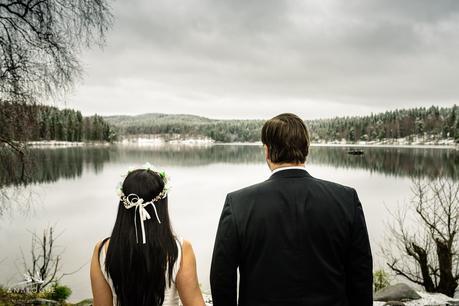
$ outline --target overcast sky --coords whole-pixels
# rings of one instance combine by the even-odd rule
[[[107,38],[106,46],[102,49],[93,49],[81,55],[85,72],[84,79],[67,98],[67,106],[82,110],[84,114],[137,114],[150,112],[195,114],[215,118],[267,118],[282,112],[294,112],[307,119],[346,115],[365,114],[398,108],[435,105],[449,106],[459,102],[459,0],[318,0],[314,1],[250,0],[118,0],[113,3],[114,25]]]

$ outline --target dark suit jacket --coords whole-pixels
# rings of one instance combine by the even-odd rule
[[[210,280],[214,306],[237,305],[237,268],[240,274],[239,295],[239,305],[246,306],[288,305],[327,306],[372,306],[372,256],[362,207],[355,189],[312,177],[308,172],[300,169],[287,169],[275,173],[266,181],[228,194],[223,209],[217,232],[212,261]]]

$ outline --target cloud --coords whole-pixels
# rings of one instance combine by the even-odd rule
[[[115,25],[108,37],[104,50],[92,50],[84,54],[83,61],[86,68],[86,80],[78,86],[69,103],[87,113],[97,112],[106,114],[156,112],[181,113],[186,112],[215,117],[265,117],[288,108],[301,110],[310,117],[345,114],[353,114],[396,108],[434,104],[451,105],[458,102],[459,88],[456,84],[459,76],[459,1],[412,0],[406,1],[382,0],[371,1],[359,0],[342,1],[336,0],[307,1],[255,0],[250,1],[196,0],[181,1],[176,0],[114,1]]]

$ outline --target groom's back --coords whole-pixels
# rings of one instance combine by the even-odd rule
[[[248,306],[288,305],[327,306],[372,306],[372,258],[363,211],[355,190],[338,184],[313,178],[303,167],[309,151],[309,135],[303,121],[293,114],[282,114],[267,121],[262,128],[262,137],[267,163],[274,173],[267,181],[228,194],[222,211],[215,241],[211,271],[211,289],[215,306],[235,306],[237,302],[237,268],[240,272],[239,305]]]
[[[346,305],[346,264],[358,198],[353,189],[333,183],[313,178],[304,170],[291,169],[277,172],[267,181],[229,194],[232,211],[238,232],[241,248],[239,305]]]

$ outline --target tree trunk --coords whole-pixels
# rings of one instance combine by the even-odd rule
[[[440,275],[440,279],[437,291],[453,298],[457,284],[453,275],[452,270],[452,253],[448,243],[438,239],[435,240],[437,252],[439,264]]]
[[[414,252],[418,255],[418,262],[420,267],[423,280],[423,285],[426,291],[429,292],[435,292],[435,286],[431,277],[429,269],[427,253],[422,247],[420,247],[414,243],[412,243],[412,247]]]

